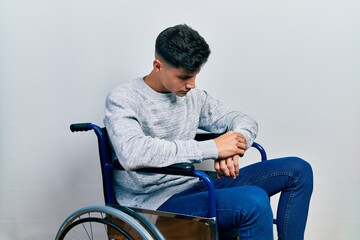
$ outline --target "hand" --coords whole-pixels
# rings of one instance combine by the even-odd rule
[[[242,134],[232,131],[230,131],[214,139],[215,142],[218,150],[218,159],[225,159],[230,158],[236,155],[238,155],[242,157],[244,155],[247,148],[247,142],[245,138]]]
[[[215,160],[214,165],[214,169],[216,170],[218,179],[221,179],[222,176],[230,177],[234,179],[239,175],[239,164],[238,160],[239,156],[237,155],[232,156],[234,157],[230,157],[226,159]]]

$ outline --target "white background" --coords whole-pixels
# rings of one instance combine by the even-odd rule
[[[0,239],[53,239],[60,224],[72,211],[88,205],[103,204],[101,183],[95,137],[93,133],[70,133],[70,123],[86,121],[102,125],[105,95],[116,85],[148,73],[153,59],[154,41],[158,33],[166,27],[185,22],[200,32],[208,42],[212,50],[212,55],[198,78],[198,85],[233,108],[246,112],[258,121],[260,128],[258,139],[266,148],[270,158],[291,155],[299,156],[308,160],[314,168],[315,184],[305,239],[344,239],[351,240],[360,239],[360,149],[360,2],[355,0],[311,0],[296,1],[274,0],[232,1],[186,0],[182,1],[58,0],[0,0]],[[245,157],[244,164],[253,161]]]

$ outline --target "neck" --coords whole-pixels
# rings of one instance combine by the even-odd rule
[[[165,89],[164,88],[161,83],[160,83],[158,74],[153,70],[154,71],[151,71],[149,75],[148,75],[143,78],[145,83],[151,88],[155,91],[161,93],[167,93],[169,92]]]

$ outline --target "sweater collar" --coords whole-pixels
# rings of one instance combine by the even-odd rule
[[[157,92],[151,88],[151,87],[146,84],[143,78],[137,78],[136,80],[135,78],[135,83],[138,89],[144,93],[152,98],[160,100],[173,100],[177,98],[176,95],[175,95],[171,93],[161,93]]]

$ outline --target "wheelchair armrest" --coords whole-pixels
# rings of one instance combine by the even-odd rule
[[[135,172],[155,173],[162,174],[180,175],[187,176],[193,176],[193,172],[195,169],[193,164],[191,163],[177,163],[179,164],[174,164],[166,167],[160,168],[143,168],[135,170]],[[113,161],[113,169],[116,170],[125,170],[121,165],[120,163],[117,159]]]
[[[203,141],[213,139],[220,136],[222,134],[206,133],[198,133],[197,135],[196,133],[195,140],[198,141]]]

